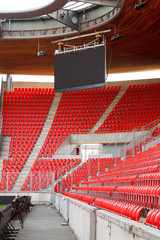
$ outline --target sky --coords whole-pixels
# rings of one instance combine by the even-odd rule
[[[156,71],[136,72],[126,73],[110,74],[106,80],[108,82],[124,81],[131,80],[149,79],[153,79],[160,78],[160,70],[156,70]],[[21,75],[11,75],[13,80],[13,81],[20,82],[54,82],[54,76],[45,76]],[[1,79],[3,77],[4,81],[6,79],[6,75],[0,75]]]

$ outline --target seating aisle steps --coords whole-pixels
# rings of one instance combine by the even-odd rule
[[[3,159],[8,159],[10,145],[11,137],[7,136],[3,136],[2,142],[2,146],[0,156],[0,172],[2,172],[3,166]]]
[[[40,135],[39,136],[37,141],[28,159],[25,164],[25,165],[19,175],[12,189],[12,191],[17,192],[19,192],[30,170],[33,165],[34,161],[38,158],[38,154],[44,142],[50,128],[56,112],[61,98],[62,93],[56,93],[51,105],[51,106],[46,119]]]
[[[109,106],[105,111],[103,114],[91,130],[90,133],[95,133],[96,129],[97,131],[98,129],[102,124],[108,116],[119,101],[124,94],[126,90],[127,89],[122,88],[116,96]]]

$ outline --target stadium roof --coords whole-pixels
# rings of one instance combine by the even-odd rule
[[[137,0],[129,0],[125,1],[121,11],[118,16],[106,24],[102,25],[98,25],[93,29],[85,31],[85,33],[108,29],[112,29],[112,32],[107,34],[108,58],[110,57],[110,53],[112,50],[112,59],[110,69],[110,73],[129,72],[138,71],[155,70],[160,69],[160,30],[159,26],[160,18],[160,0],[151,1],[147,1],[146,6],[138,11],[133,10]],[[20,74],[43,75],[54,75],[54,63],[53,58],[54,52],[57,46],[52,46],[51,41],[58,39],[58,36],[54,37],[29,39],[30,38],[20,39],[8,38],[3,37],[3,28],[2,31],[2,37],[0,40],[0,47],[1,51],[0,58],[0,73],[5,74]],[[110,40],[114,33],[114,27],[119,25],[119,31],[123,36],[120,40],[113,42]],[[44,57],[37,57],[37,46],[39,41],[41,45],[45,45],[47,55]],[[82,40],[78,40],[72,44],[83,44]],[[93,3],[93,10],[97,9]],[[84,41],[91,41],[90,37]],[[91,1],[88,0],[88,3],[94,2],[97,0]],[[74,30],[73,35],[77,34]],[[9,29],[9,23],[6,25]],[[81,34],[81,31],[77,33]]]
[[[80,2],[74,1],[70,1],[62,8],[66,10],[78,11],[82,11],[92,7],[93,5],[93,4],[85,2],[78,1]]]

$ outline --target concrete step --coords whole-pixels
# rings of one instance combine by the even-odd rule
[[[8,141],[10,141],[11,137],[9,136],[3,136],[3,142]]]
[[[11,140],[3,141],[4,136],[2,139],[2,145],[6,145],[11,142],[9,141]]]
[[[6,158],[8,158],[10,145],[11,137],[5,136],[3,136],[2,141],[2,148],[0,154],[0,159],[2,159],[2,160]]]
[[[8,152],[4,151],[6,152],[1,152],[1,155],[0,153],[2,160],[4,158],[8,158],[9,156],[9,150]]]
[[[105,120],[109,115],[113,109],[119,101],[124,94],[125,92],[124,88],[123,90],[122,88],[113,100],[106,110],[94,126],[91,130],[90,133],[94,133],[97,129],[98,131],[98,128],[102,125]]]
[[[2,146],[1,151],[1,152],[5,151],[6,152],[8,150],[9,146]]]

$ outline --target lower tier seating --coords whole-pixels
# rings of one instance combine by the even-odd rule
[[[76,194],[78,193],[63,192],[63,195],[70,197],[77,200],[82,201],[90,205],[96,206],[111,212],[114,213],[118,214],[122,216],[130,219],[134,221],[138,221],[147,225],[155,227],[158,229],[160,229],[160,211],[155,209],[154,209],[147,211],[147,215],[145,216],[144,212],[145,208],[141,206],[139,206],[135,204],[130,204],[122,202],[111,200],[103,198],[96,198],[88,195]]]
[[[143,152],[135,155],[135,157],[128,157],[124,162],[119,158],[116,165],[111,164],[110,166],[106,164],[101,172],[95,174],[89,174],[93,166],[89,166],[88,162],[72,176],[76,181],[72,181],[72,185],[68,188],[64,187],[67,181],[71,176],[69,174],[65,179],[63,187],[63,194],[69,197],[75,198],[75,199],[86,202],[119,214],[129,218],[136,221],[141,221],[142,219],[145,224],[151,225],[160,228],[160,184],[160,144],[156,144],[158,145]],[[78,176],[81,176],[81,181],[76,182]],[[84,196],[89,197],[85,200]],[[57,185],[56,191],[59,190]],[[104,171],[106,165],[107,169]],[[87,174],[84,175],[85,171]]]
[[[80,164],[81,160],[77,158],[78,159],[36,159],[24,183],[21,189],[21,191],[39,191],[42,189],[44,190],[49,188],[50,186],[51,188],[53,183],[54,185],[54,181],[58,179],[62,176],[64,176],[66,172],[68,172],[77,165]]]
[[[62,190],[65,191],[65,190],[69,191],[74,183],[75,186],[79,186],[79,185],[82,180],[88,181],[89,176],[96,176],[97,172],[99,171],[104,172],[106,168],[106,167],[113,166],[115,163],[120,161],[120,158],[91,158],[87,160],[89,161],[83,163],[81,167],[80,165],[77,169],[78,170],[73,170],[72,173],[67,175],[67,177],[62,179]],[[55,186],[55,191],[59,191],[60,187],[59,188],[57,183]]]

